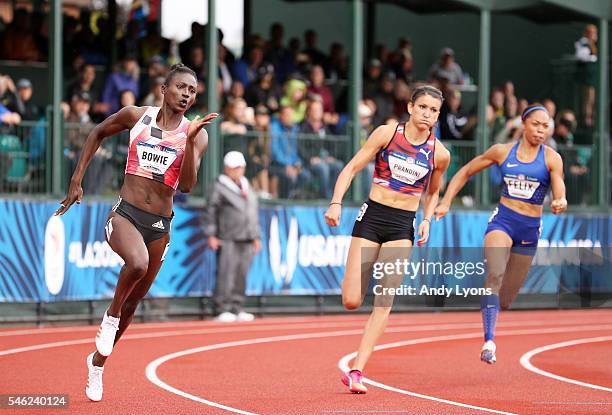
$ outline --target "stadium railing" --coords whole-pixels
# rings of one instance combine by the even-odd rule
[[[61,169],[62,183],[66,185],[78,159],[80,146],[93,125],[65,123],[64,128],[64,144],[62,163],[58,165],[51,164],[50,141],[48,123],[43,120],[35,122],[23,122],[17,126],[0,128],[0,196],[7,197],[28,195],[37,196],[49,196],[51,192],[51,174],[54,169]],[[125,132],[106,140],[93,159],[83,180],[85,195],[97,197],[115,197],[122,184],[128,147],[128,136]],[[558,150],[564,160],[566,186],[569,205],[590,206],[597,203],[596,177],[597,173],[595,146],[587,144],[558,145]],[[219,134],[219,141],[222,145],[221,157],[230,150],[242,151],[247,160],[247,177],[253,178],[260,169],[267,167],[269,179],[274,175],[270,168],[272,160],[271,137],[267,134],[252,131],[244,135],[230,134]],[[351,138],[346,135],[328,135],[324,138],[314,135],[297,135],[299,152],[334,157],[343,167],[353,154]],[[299,180],[291,191],[282,193],[273,202],[321,203],[328,199],[317,176],[311,174],[308,180]],[[462,166],[476,155],[476,142],[464,140],[443,141],[453,156],[445,180],[449,180]],[[457,198],[457,202],[467,208],[480,207],[476,199],[478,180],[471,179]],[[501,178],[495,168],[487,170],[491,187],[490,204],[494,204],[499,196]],[[363,172],[362,195],[367,195],[373,167],[372,162]],[[198,185],[190,196],[197,198],[205,197],[204,186]],[[204,166],[201,166],[200,181],[212,179],[204,176]],[[302,160],[303,168],[312,172],[307,160]],[[333,191],[334,178],[327,184]],[[259,192],[263,199],[268,198],[264,192]],[[350,201],[353,196],[349,193],[345,198]]]

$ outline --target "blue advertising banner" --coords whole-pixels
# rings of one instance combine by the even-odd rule
[[[108,298],[112,296],[122,261],[104,240],[104,228],[111,203],[84,203],[74,207],[63,217],[53,217],[57,203],[33,201],[0,200],[0,302],[79,300]],[[350,234],[358,208],[343,208],[340,227],[330,229],[323,220],[324,208],[293,206],[289,207],[264,207],[260,209],[260,223],[262,234],[262,251],[254,259],[248,276],[247,291],[249,295],[297,294],[338,294],[350,243]],[[214,287],[215,275],[215,253],[208,249],[203,231],[202,210],[177,207],[172,225],[171,243],[164,264],[150,292],[151,296],[190,296],[209,295]],[[490,212],[466,211],[448,214],[442,221],[432,224],[429,247],[444,247],[444,250],[422,249],[415,250],[412,262],[444,256],[445,261],[465,260],[466,251],[448,249],[454,247],[473,247],[470,260],[482,262],[482,243]],[[568,215],[554,216],[546,213],[543,218],[543,229],[539,247],[570,247],[601,248],[604,256],[609,257],[612,244],[612,217],[605,215]],[[537,293],[556,293],[561,285],[572,287],[584,281],[584,273],[577,268],[571,272],[562,272],[551,263],[547,251],[540,249],[522,292]],[[455,283],[467,287],[482,286],[483,278],[459,278],[455,272]],[[609,282],[599,279],[603,290],[610,290]],[[566,263],[572,259],[559,258]]]

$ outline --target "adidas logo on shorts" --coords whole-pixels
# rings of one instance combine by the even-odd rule
[[[163,224],[162,220],[159,220],[159,221],[151,225],[152,227],[157,228],[163,230],[165,230],[164,224]]]

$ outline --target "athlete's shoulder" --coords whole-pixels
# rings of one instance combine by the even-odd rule
[[[504,162],[504,161],[508,156],[514,144],[515,143],[499,143],[493,145],[483,154],[484,158],[495,161],[499,165]]]
[[[149,107],[131,106],[125,106],[116,113],[119,118],[128,122],[128,123],[135,124],[146,112]]]
[[[370,135],[368,139],[369,142],[373,142],[375,144],[384,146],[391,141],[394,136],[395,132],[397,128],[397,124],[393,124],[389,125],[385,124],[377,127]]]
[[[560,163],[562,164],[562,158],[560,154],[554,149],[551,147],[547,145],[543,145],[544,147],[544,154],[545,160],[548,165]]]
[[[446,164],[450,161],[451,157],[450,151],[448,150],[440,140],[436,138],[434,143],[435,149],[435,156],[436,164],[440,165],[441,164]]]

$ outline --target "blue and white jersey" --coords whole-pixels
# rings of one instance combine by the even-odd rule
[[[550,185],[550,173],[545,161],[545,146],[541,145],[537,156],[533,162],[529,163],[524,163],[518,160],[517,155],[517,151],[520,140],[512,148],[507,157],[500,167],[503,179],[503,187],[502,194],[504,197],[538,205],[542,205]]]

